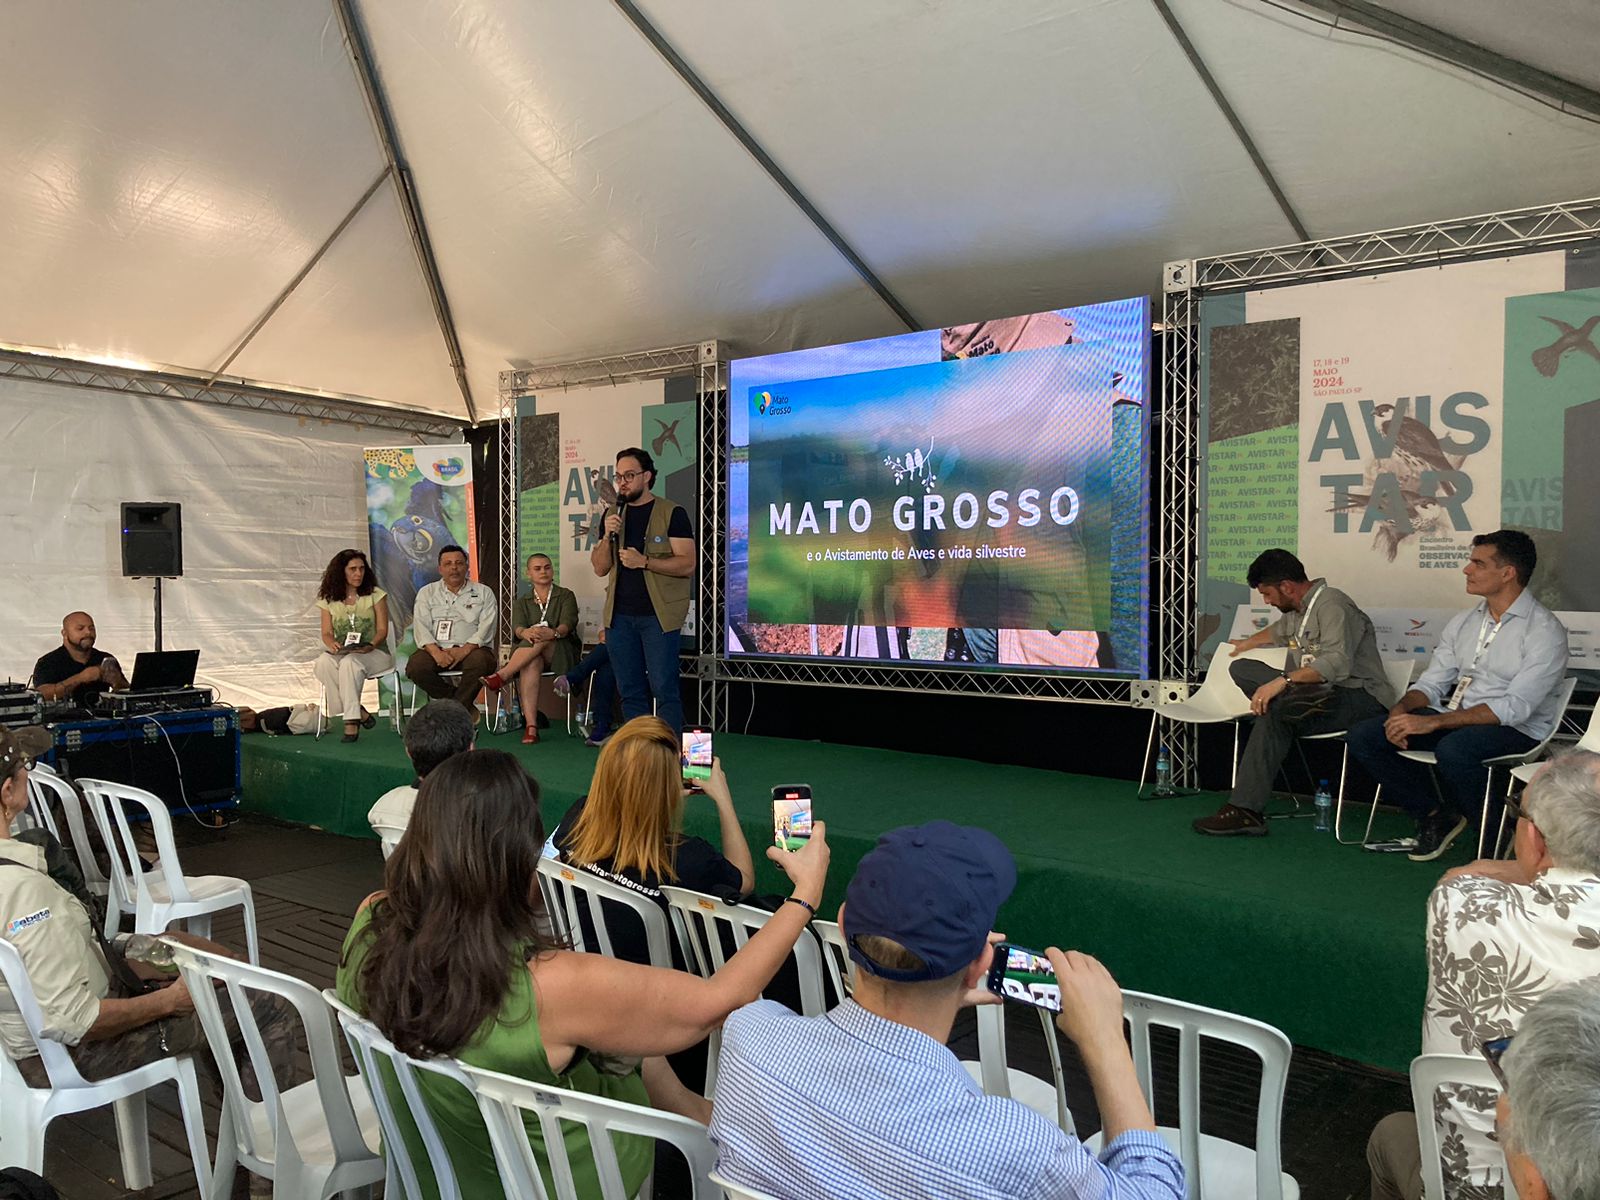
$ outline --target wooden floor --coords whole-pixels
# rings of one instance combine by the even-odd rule
[[[355,907],[381,883],[382,861],[377,842],[344,838],[247,816],[221,831],[180,818],[175,823],[185,873],[238,875],[252,883],[263,964],[323,987],[332,985],[340,946]],[[1401,1076],[1296,1047],[1286,1095],[1283,1133],[1284,1169],[1298,1180],[1305,1200],[1351,1200],[1369,1193],[1363,1147],[1374,1123],[1389,1112],[1409,1108],[1409,1089]],[[133,1193],[123,1188],[113,1119],[109,1108],[57,1121],[49,1127],[45,1175],[68,1199],[94,1200],[138,1195],[173,1200],[198,1196],[173,1088],[169,1085],[152,1092],[150,1118],[153,1188]],[[1252,1145],[1259,1070],[1249,1057],[1209,1046],[1204,1058],[1206,1132]],[[1013,1065],[1049,1078],[1042,1030],[1032,1010],[1008,1004],[1008,1044]],[[1079,1129],[1099,1127],[1086,1077],[1070,1045],[1063,1043],[1064,1067]],[[975,1026],[971,1014],[962,1014],[950,1043],[960,1058],[977,1058]],[[244,948],[243,925],[236,915],[220,914],[211,935],[226,945]],[[1175,1124],[1174,1098],[1158,1085],[1157,1120]],[[207,1125],[214,1132],[218,1116],[217,1096],[206,1097]],[[1173,1048],[1156,1043],[1157,1079],[1162,1059],[1173,1059]],[[247,1176],[239,1173],[233,1196],[247,1197]]]

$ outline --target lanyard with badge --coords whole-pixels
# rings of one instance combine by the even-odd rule
[[[1328,585],[1324,583],[1312,594],[1303,613],[1295,635],[1290,639],[1289,648],[1299,656],[1297,666],[1309,666],[1314,660],[1314,655],[1304,654],[1305,640],[1305,633],[1312,612]]]
[[[547,613],[554,596],[553,586],[548,593],[545,601],[541,604],[538,599],[536,591],[532,593],[530,597],[533,603],[540,606],[538,620],[532,623],[534,627],[548,627]]]
[[[348,628],[344,640],[344,645],[348,647],[360,644],[362,639],[360,630],[358,626],[358,619],[355,607],[351,606],[348,612]]]
[[[435,642],[442,645],[452,639],[455,618],[446,617],[438,619],[435,623]],[[446,587],[444,594],[452,608],[460,601],[464,599],[467,588],[464,586],[459,593],[451,593]]]
[[[1504,617],[1495,622],[1489,614],[1485,612],[1478,637],[1476,649],[1470,663],[1460,676],[1445,706],[1446,711],[1454,711],[1461,706],[1466,692],[1473,682],[1476,670],[1481,659],[1488,650],[1503,626]]]

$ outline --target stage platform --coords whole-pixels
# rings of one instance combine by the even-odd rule
[[[1311,819],[1275,820],[1266,838],[1212,839],[1194,835],[1188,822],[1219,804],[1216,794],[1141,802],[1131,782],[856,747],[719,733],[716,746],[757,859],[759,891],[780,891],[779,873],[759,853],[770,834],[769,788],[780,783],[810,783],[834,853],[825,910],[831,915],[857,862],[886,828],[937,818],[984,826],[1002,838],[1017,857],[1020,882],[1001,915],[1002,930],[1019,943],[1079,948],[1102,959],[1126,988],[1169,995],[1257,1017],[1281,1028],[1295,1044],[1401,1072],[1419,1050],[1426,896],[1444,869],[1471,857],[1468,847],[1430,864],[1413,864],[1402,855],[1375,855],[1313,831]],[[411,778],[402,746],[382,724],[351,746],[331,738],[245,736],[243,758],[245,809],[353,836],[370,836],[364,813],[380,793]],[[522,747],[519,734],[480,734],[479,746],[502,748],[518,756],[541,783],[547,830],[587,787],[597,752],[557,727],[536,746]],[[716,837],[715,813],[709,801],[691,799],[685,816],[689,832]],[[1398,835],[1402,819],[1380,813],[1378,831]]]

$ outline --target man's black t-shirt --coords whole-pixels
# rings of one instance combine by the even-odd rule
[[[33,670],[34,687],[62,683],[89,666],[98,666],[114,656],[96,648],[89,649],[87,663],[80,663],[72,657],[64,645],[38,659]],[[103,681],[81,684],[70,694],[70,698],[80,704],[91,704],[100,693],[109,690]]]
[[[659,889],[663,883],[714,896],[728,903],[736,903],[742,898],[742,877],[738,869],[703,838],[684,835],[679,838],[672,860],[678,879],[665,882],[653,875],[642,876],[634,869],[616,873],[610,859],[583,867],[640,894],[667,909],[668,903]],[[643,926],[635,914],[614,903],[602,903],[615,958],[646,965],[650,964],[648,945]],[[554,845],[565,854],[565,846],[588,798],[584,795],[570,808],[553,836]],[[593,948],[598,946],[586,907],[579,910],[585,944]],[[671,942],[675,966],[684,967],[675,938]]]
[[[646,569],[623,567],[618,563],[612,613],[651,617],[655,611],[650,599],[644,577]],[[624,526],[620,545],[647,552],[645,544],[647,526],[655,504],[655,499],[646,504],[624,507]],[[669,538],[692,539],[694,535],[686,511],[679,506],[671,517],[667,534]]]

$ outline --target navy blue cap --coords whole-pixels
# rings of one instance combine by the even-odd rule
[[[1000,908],[1016,886],[1016,866],[1008,849],[990,832],[941,820],[888,831],[862,860],[846,891],[844,922],[852,959],[868,972],[894,982],[911,982],[948,978],[978,959]],[[856,938],[877,935],[894,941],[924,961],[924,969],[907,971],[883,967],[857,949]]]

